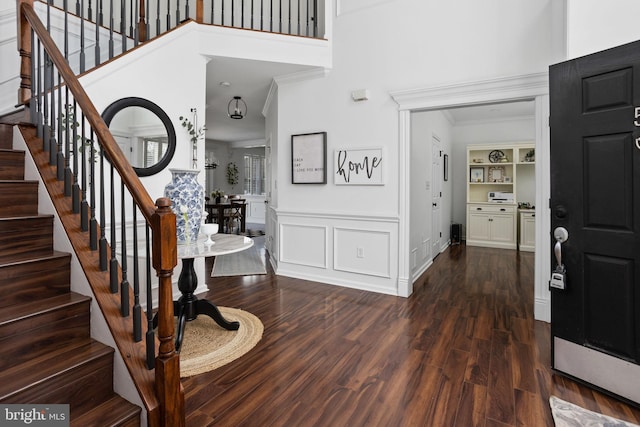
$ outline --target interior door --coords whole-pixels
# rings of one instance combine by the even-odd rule
[[[640,403],[640,279],[640,41],[549,67],[550,68],[551,196],[552,236],[559,226],[567,230],[568,240],[558,244],[553,236],[554,249],[551,258],[553,272],[559,260],[566,270],[563,290],[561,280],[550,281],[552,297],[552,362],[554,369],[574,377],[635,402]]]
[[[442,154],[440,142],[435,136],[432,139],[432,233],[431,231],[432,239],[432,257],[435,258],[440,252],[442,236],[441,214],[442,184],[442,165],[441,158]]]

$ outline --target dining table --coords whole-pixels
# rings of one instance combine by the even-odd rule
[[[198,280],[193,261],[197,258],[218,256],[242,251],[250,248],[255,242],[249,237],[227,234],[216,234],[211,236],[212,244],[208,241],[207,236],[200,236],[197,241],[177,245],[177,256],[182,262],[182,270],[179,276],[178,285],[181,295],[178,300],[173,301],[174,316],[178,318],[178,322],[175,343],[175,349],[179,352],[183,341],[186,322],[192,321],[202,314],[212,318],[218,325],[227,330],[238,330],[239,322],[226,320],[215,304],[208,299],[199,299],[194,293],[197,288]],[[153,320],[153,327],[157,327],[157,313]]]
[[[232,205],[231,202],[222,202],[218,203],[205,203],[205,209],[208,214],[206,222],[217,222],[220,226],[220,230],[224,233],[228,232],[228,226],[227,228],[224,220],[225,216],[225,210],[230,210]],[[243,233],[246,231],[246,212],[247,204],[243,202],[240,206],[241,210],[240,223],[240,232]],[[213,221],[215,217],[216,221]],[[215,212],[217,216],[214,215]]]

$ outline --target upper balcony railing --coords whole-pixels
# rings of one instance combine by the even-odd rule
[[[188,19],[201,23],[227,27],[313,38],[324,38],[324,0],[39,0],[46,5],[44,19],[47,23],[54,18],[60,21],[56,26],[62,35],[58,37],[52,34],[56,42],[68,57],[78,56],[78,66],[71,65],[74,71],[81,73],[141,43],[166,32]],[[70,46],[69,32],[75,32],[78,46]]]

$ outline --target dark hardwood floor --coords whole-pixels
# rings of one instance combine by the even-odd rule
[[[407,299],[354,290],[272,275],[208,280],[208,298],[221,305],[244,309],[258,316],[265,325],[263,340],[242,358],[212,372],[184,379],[188,426],[203,426],[554,426],[547,399],[552,395],[599,412],[636,423],[640,423],[640,410],[553,373],[550,369],[549,324],[533,320],[533,254],[507,250],[468,247],[461,245],[452,247],[436,258],[434,264],[416,284],[414,294]],[[212,259],[206,261],[207,277],[211,271]]]

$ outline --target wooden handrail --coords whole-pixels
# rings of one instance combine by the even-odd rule
[[[19,97],[21,103],[28,105],[32,89],[32,53],[31,30],[35,33],[49,58],[57,68],[59,75],[70,92],[96,136],[102,150],[120,176],[124,184],[152,230],[153,265],[159,278],[158,329],[159,351],[155,361],[155,396],[140,396],[147,407],[149,425],[170,426],[185,426],[184,393],[180,382],[179,355],[175,350],[174,335],[172,289],[172,279],[173,270],[177,263],[176,215],[170,210],[170,201],[166,198],[160,198],[154,203],[132,167],[120,149],[104,121],[46,29],[33,9],[33,0],[17,0],[19,35],[18,46],[21,58],[21,79]],[[135,370],[137,366],[131,362],[131,355],[122,355],[135,383],[136,379]],[[146,389],[136,384],[141,392]]]

